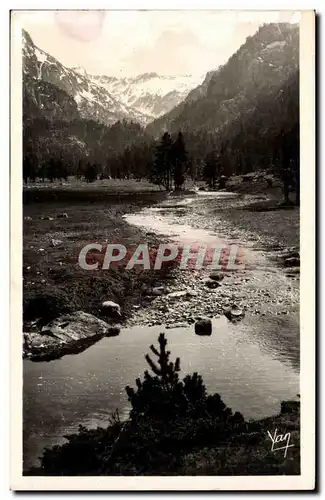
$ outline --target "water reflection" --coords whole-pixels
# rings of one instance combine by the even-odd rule
[[[146,367],[144,357],[151,343],[155,342],[160,332],[164,330],[163,326],[137,327],[124,329],[118,337],[104,339],[79,355],[66,356],[60,360],[40,363],[24,361],[24,440],[25,466],[32,465],[41,453],[44,446],[51,446],[62,441],[63,435],[76,430],[79,423],[92,426],[106,423],[109,414],[117,407],[126,416],[129,408],[124,388],[129,384],[134,385],[135,378],[142,375]],[[198,371],[202,376],[209,392],[219,392],[227,405],[243,413],[246,419],[258,418],[279,412],[281,400],[295,397],[299,390],[299,374],[292,367],[291,354],[280,348],[278,353],[265,340],[268,335],[275,335],[279,332],[266,331],[264,336],[257,341],[254,330],[244,322],[233,325],[223,317],[213,320],[213,333],[211,337],[197,337],[193,327],[165,330],[173,357],[180,356],[182,374]],[[259,332],[257,324],[255,330]]]

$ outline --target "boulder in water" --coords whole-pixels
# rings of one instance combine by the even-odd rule
[[[208,318],[202,318],[195,322],[195,333],[198,335],[208,335],[208,336],[212,334],[212,323],[210,319]]]

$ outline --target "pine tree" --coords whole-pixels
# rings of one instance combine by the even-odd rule
[[[85,165],[83,160],[81,158],[78,162],[76,170],[76,178],[79,179],[84,175],[85,171]]]
[[[131,418],[148,417],[158,420],[170,420],[179,418],[186,415],[192,418],[206,417],[213,418],[223,426],[231,422],[232,412],[222,401],[219,395],[208,396],[202,377],[195,372],[191,375],[187,375],[183,380],[179,380],[180,364],[180,359],[176,358],[175,362],[170,362],[170,353],[167,349],[167,340],[163,332],[158,337],[159,349],[151,344],[150,349],[157,358],[156,362],[147,354],[145,358],[152,372],[145,371],[143,381],[136,379],[136,390],[128,386],[125,388],[132,407]]]
[[[209,186],[213,189],[215,189],[216,185],[217,173],[217,161],[216,154],[215,152],[211,152],[206,155],[203,171],[203,175],[205,179],[206,178],[209,184]]]
[[[32,179],[33,177],[33,164],[30,155],[28,155],[26,154],[23,159],[23,178],[25,183],[27,183],[29,179]]]
[[[48,177],[52,183],[57,177],[57,170],[58,172],[57,166],[57,162],[55,158],[50,158],[50,159],[47,166],[47,173]]]
[[[172,150],[173,166],[174,180],[174,184],[175,190],[180,190],[185,181],[185,166],[187,161],[188,155],[186,150],[183,135],[180,131],[176,140],[173,145]]]
[[[127,385],[126,390],[128,398],[132,405],[131,415],[135,416],[140,415],[146,415],[158,418],[169,418],[174,415],[177,407],[176,401],[181,402],[182,397],[181,393],[182,385],[179,381],[178,373],[180,370],[180,359],[177,357],[174,363],[170,361],[170,351],[166,351],[167,342],[165,334],[161,333],[158,338],[159,346],[159,350],[152,345],[150,347],[151,351],[159,359],[155,363],[148,354],[144,356],[154,375],[145,370],[143,383],[139,378],[136,379],[137,391]]]
[[[161,382],[164,389],[169,390],[173,388],[178,382],[178,373],[180,369],[180,358],[176,358],[175,363],[169,361],[170,351],[166,351],[167,341],[164,334],[160,333],[158,340],[160,348],[159,352],[152,344],[150,347],[151,351],[158,357],[158,365],[153,361],[148,354],[144,357],[156,376],[161,379]]]
[[[88,182],[92,182],[96,180],[97,178],[98,168],[96,164],[94,164],[88,163],[86,168],[85,171],[85,178],[87,181]]]
[[[162,137],[160,144],[156,148],[155,155],[155,159],[150,177],[150,180],[154,183],[164,187],[168,191],[171,189],[172,171],[173,164],[172,159],[172,141],[171,137],[169,133],[165,132]]]

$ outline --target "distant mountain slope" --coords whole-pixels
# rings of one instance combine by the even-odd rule
[[[165,76],[154,73],[146,73],[135,77],[123,78],[104,76],[92,76],[92,80],[96,83],[105,87],[110,94],[126,105],[133,108],[146,115],[150,116],[152,120],[168,112],[186,98],[190,91],[203,80],[203,77],[196,77],[189,75],[179,75]],[[77,68],[78,73],[85,74],[84,68]]]
[[[67,68],[56,59],[34,45],[33,41],[24,29],[22,33],[23,44],[22,48],[23,56],[23,74],[24,96],[34,102],[34,113],[36,112],[35,107],[39,107],[39,114],[43,115],[43,109],[53,109],[53,93],[59,88],[75,101],[80,118],[95,120],[108,125],[122,119],[144,122],[148,121],[148,117],[120,102],[114,97],[102,86],[95,83],[89,76],[80,74],[71,69]],[[61,112],[60,118],[69,120],[75,118],[68,115],[73,105],[71,100],[69,107]],[[42,95],[41,103],[37,97],[40,93],[39,91],[42,86],[48,89]]]
[[[281,88],[299,66],[299,26],[285,23],[263,25],[254,36],[248,37],[246,41],[228,61],[228,62],[217,70],[208,73],[203,83],[189,93],[185,100],[169,112],[148,125],[147,130],[150,134],[157,136],[165,130],[173,133],[180,129],[193,131],[205,129],[213,132],[217,132],[229,123],[236,121],[241,114],[254,110],[256,103],[267,94]]]

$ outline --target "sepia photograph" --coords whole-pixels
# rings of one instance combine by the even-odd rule
[[[314,487],[314,338],[313,265],[313,218],[305,198],[315,176],[313,132],[314,11],[140,10],[23,10],[11,12],[12,151],[17,143],[11,166],[12,215],[17,223],[11,237],[15,239],[15,303],[12,353],[15,407],[14,450],[15,467],[20,471],[22,485],[50,484],[51,478],[66,478],[80,490],[83,476],[94,486],[98,477],[120,479],[120,489],[129,489],[122,476],[180,478],[202,478],[212,481],[198,489],[223,489],[217,478],[225,478],[224,489],[232,489],[231,481],[243,479],[243,489],[286,488],[284,481],[291,478],[291,489],[297,489],[309,465],[309,490]],[[310,76],[312,85],[303,94],[302,85]],[[303,245],[303,238],[309,239],[309,249]],[[302,409],[310,415],[305,424]]]

